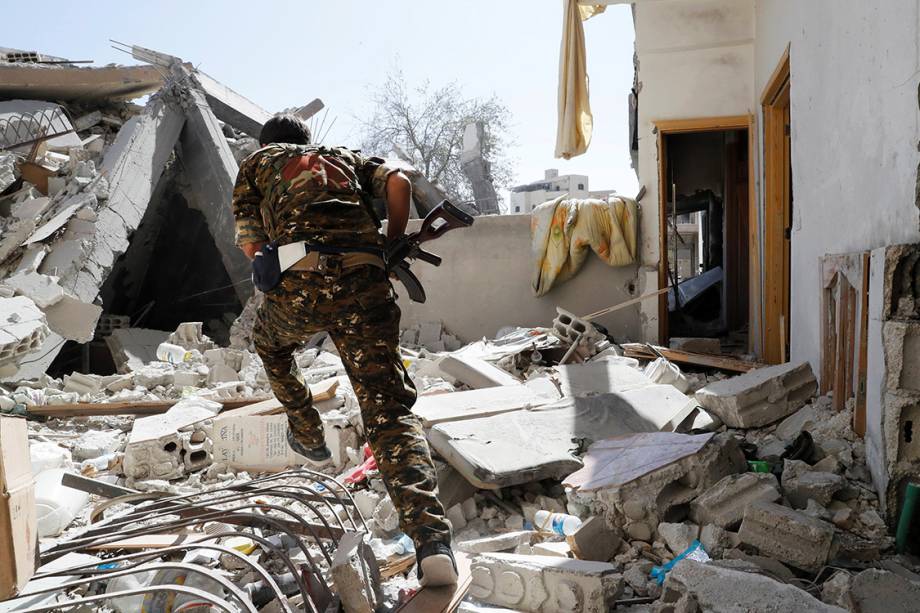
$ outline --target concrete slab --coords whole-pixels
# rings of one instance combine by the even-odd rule
[[[779,582],[765,576],[684,559],[669,572],[665,581],[662,599],[663,603],[674,605],[682,601],[694,601],[697,608],[685,608],[677,610],[696,610],[714,613],[735,613],[743,611],[794,611],[798,613],[846,613],[845,609],[823,603],[807,592],[795,586]]]
[[[425,396],[420,396],[413,407],[413,412],[420,417],[425,428],[442,423],[490,416],[548,404],[550,400],[540,395],[523,385],[518,384],[506,386],[496,387]]]
[[[601,393],[616,392],[623,392],[650,386],[654,383],[641,371],[630,365],[634,362],[627,358],[612,358],[608,359],[577,364],[558,366],[553,369],[557,374],[563,395],[570,396],[581,396]]]
[[[164,331],[139,328],[122,328],[113,330],[111,334],[105,339],[119,372],[125,373],[142,369],[145,364],[156,360],[156,348],[167,339],[171,333]]]
[[[62,299],[53,305],[45,309],[45,313],[49,328],[65,339],[83,343],[93,341],[97,324],[103,310],[101,306],[84,302],[69,295],[65,294]]]
[[[262,126],[273,115],[255,103],[200,70],[194,70],[195,78],[200,85],[212,110],[217,118],[254,138],[258,139]]]
[[[444,423],[434,426],[428,434],[432,447],[473,484],[483,489],[495,489],[545,478],[560,478],[580,468],[582,464],[575,453],[592,442],[620,435],[657,430],[657,426],[633,407],[629,401],[616,393],[582,398],[570,398],[532,410],[523,410],[489,417]]]

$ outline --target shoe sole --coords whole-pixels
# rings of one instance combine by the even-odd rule
[[[445,554],[438,554],[425,557],[421,562],[422,578],[420,582],[421,587],[429,586],[433,587],[453,585],[457,584],[458,580],[458,575],[454,568],[453,562],[449,556]]]

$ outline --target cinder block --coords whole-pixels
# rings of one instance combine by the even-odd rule
[[[725,529],[734,530],[742,521],[746,507],[753,502],[758,501],[777,502],[781,497],[776,476],[766,473],[752,473],[751,472],[726,476],[707,490],[690,505],[690,517],[699,525],[713,524]]]
[[[920,394],[920,322],[888,321],[883,324],[883,338],[886,372],[887,376],[886,383],[889,391],[904,391],[910,393]]]
[[[582,561],[548,556],[530,556],[510,554],[482,554],[472,560],[470,595],[475,599],[482,602],[534,613],[606,613],[612,606],[622,590],[623,584],[622,576],[617,574],[614,566],[607,563]]]
[[[777,504],[765,502],[756,502],[747,507],[739,534],[741,542],[757,548],[761,553],[806,571],[817,572],[827,561],[835,530],[833,525]]]
[[[584,522],[572,536],[568,538],[572,550],[578,559],[602,562],[608,562],[618,551],[623,541],[619,534],[607,525],[606,520],[603,516],[593,516]]]
[[[792,460],[785,460],[782,481],[783,492],[789,501],[795,508],[802,509],[807,506],[809,500],[813,500],[822,506],[827,506],[831,501],[833,495],[846,485],[846,480],[841,476],[833,473],[814,470],[804,462]]]
[[[533,543],[536,533],[530,530],[505,533],[481,538],[458,542],[456,546],[459,551],[475,554],[494,552],[510,551],[521,545],[529,545]]]
[[[522,383],[506,371],[482,359],[452,356],[448,354],[439,364],[439,368],[448,375],[475,389],[479,389],[507,385],[518,385]]]
[[[720,418],[727,426],[735,428],[751,428],[767,425],[786,417],[800,408],[814,395],[817,389],[817,382],[808,362],[796,364],[791,363],[756,369],[742,375],[711,384],[696,393],[696,399],[703,407]]]
[[[24,296],[19,296],[11,298],[0,298],[0,364],[13,361],[26,354],[38,349],[50,333],[45,317],[32,300]]]

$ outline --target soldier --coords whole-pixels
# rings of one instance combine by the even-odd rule
[[[318,412],[293,360],[293,353],[317,332],[327,331],[336,346],[360,404],[365,432],[386,487],[398,511],[401,528],[415,543],[421,585],[444,585],[457,583],[457,570],[450,547],[451,532],[437,495],[437,476],[419,419],[410,411],[417,394],[403,364],[398,345],[400,313],[382,256],[386,243],[369,202],[371,196],[385,199],[388,213],[387,240],[403,236],[409,216],[411,186],[404,173],[380,160],[343,148],[311,145],[308,125],[292,115],[277,115],[265,123],[260,134],[260,148],[241,163],[233,195],[237,245],[253,260],[268,242],[283,246],[304,241],[308,254],[282,274],[279,285],[266,293],[253,330],[254,345],[262,359],[274,393],[286,409],[289,423],[288,444],[316,469],[328,464],[331,459]]]

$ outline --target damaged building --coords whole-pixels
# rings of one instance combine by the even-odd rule
[[[366,442],[358,401],[335,345],[320,334],[297,355],[297,367],[322,417],[333,466],[312,472],[286,443],[287,420],[249,338],[258,302],[246,259],[234,244],[230,197],[237,170],[270,113],[182,59],[143,47],[120,45],[139,65],[86,67],[36,52],[0,48],[0,543],[0,610],[135,610],[495,612],[913,611],[920,593],[920,535],[915,517],[920,480],[920,272],[918,0],[873,3],[777,0],[565,0],[560,75],[600,78],[611,58],[585,56],[584,37],[603,35],[605,6],[630,5],[636,35],[629,139],[641,189],[636,197],[554,198],[525,215],[488,215],[432,244],[444,264],[415,267],[429,300],[415,303],[397,286],[403,317],[399,352],[419,394],[415,407],[438,468],[439,496],[451,524],[460,580],[455,588],[419,588],[413,551]],[[463,160],[481,202],[495,202],[488,166],[475,154],[483,126],[470,125]],[[424,216],[444,194],[412,169],[415,217]],[[562,88],[560,106],[589,112],[588,98]],[[557,152],[567,158],[591,141],[582,134]],[[557,217],[567,220],[559,241],[548,240]],[[322,103],[295,110],[308,118]]]

